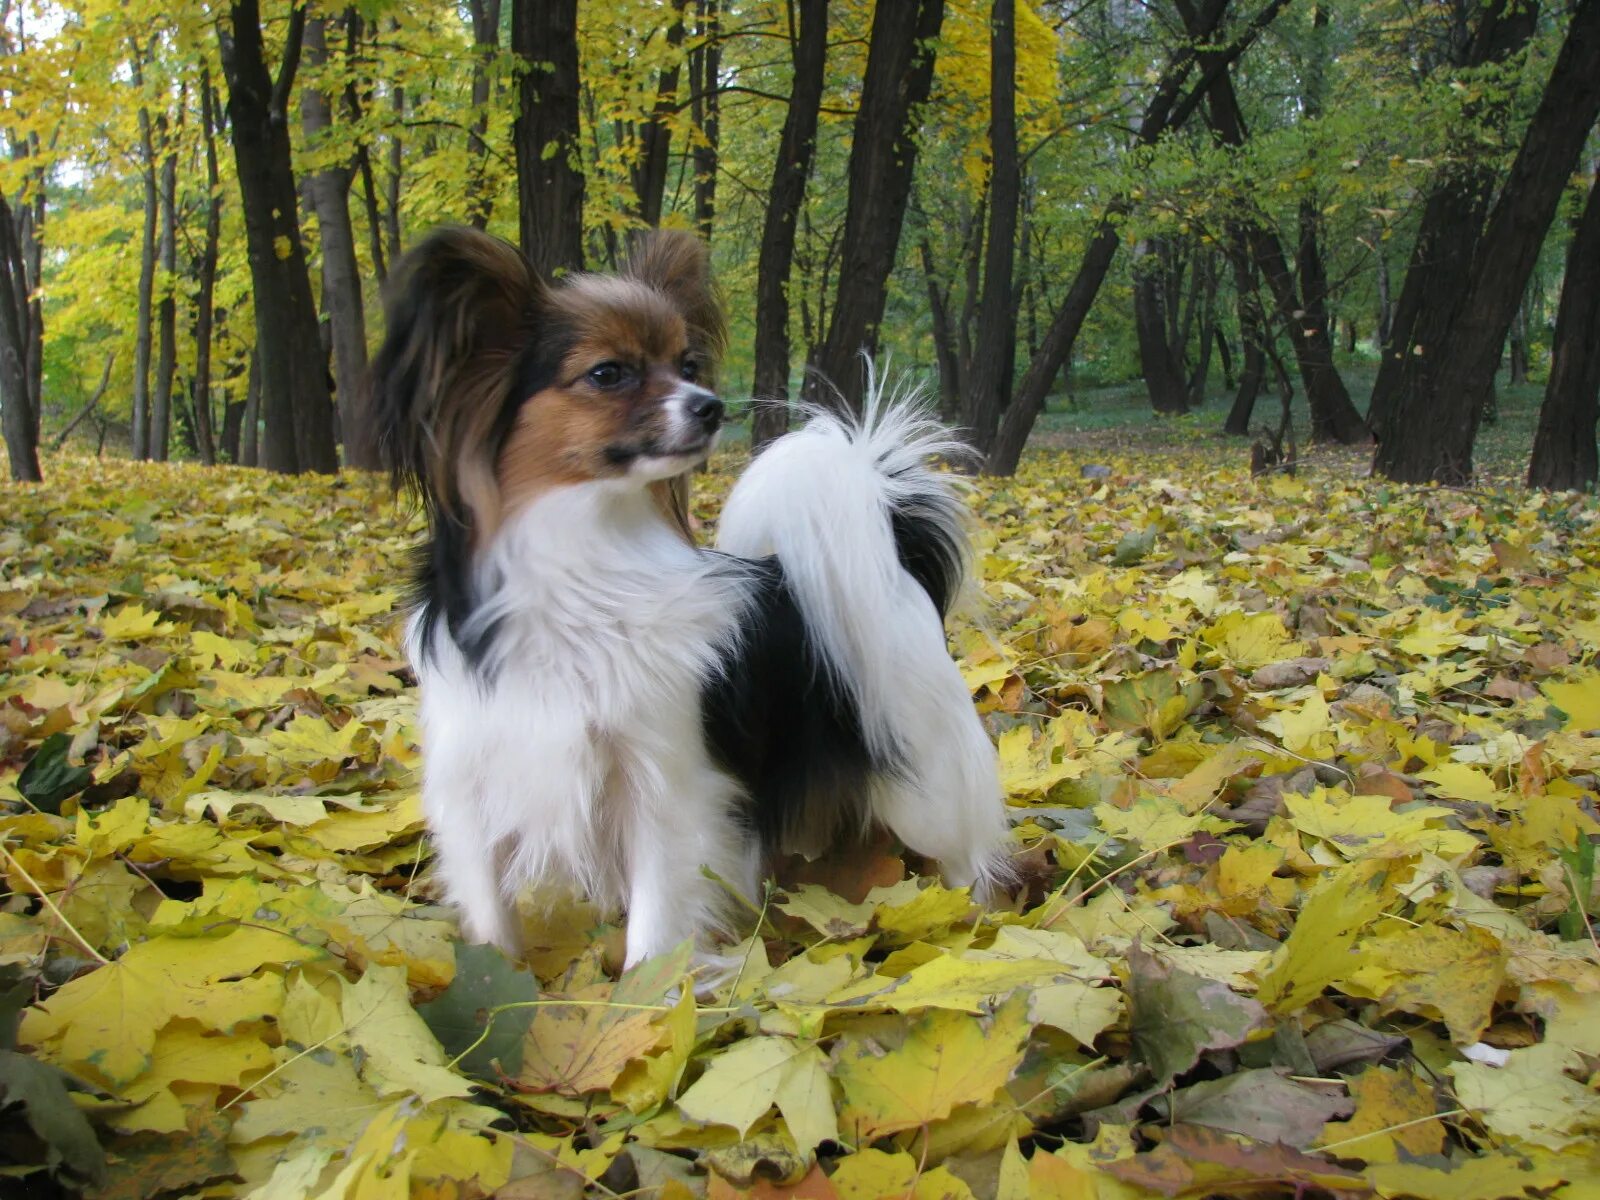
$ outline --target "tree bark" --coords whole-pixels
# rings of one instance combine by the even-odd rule
[[[385,200],[383,215],[386,248],[389,261],[394,262],[402,256],[404,246],[400,202],[404,165],[403,142],[401,134],[405,117],[406,98],[404,88],[399,85],[391,88],[390,101],[393,117],[393,124],[389,134],[387,148],[387,171],[384,182]]]
[[[246,398],[243,409],[239,461],[242,465],[253,467],[260,465],[260,441],[262,386],[261,357],[259,351],[252,352],[248,370]]]
[[[367,348],[362,289],[349,206],[349,192],[354,174],[349,165],[342,163],[308,175],[304,188],[317,218],[321,244],[322,301],[329,317],[337,404],[346,466],[369,470],[382,469],[375,428],[366,401]],[[331,98],[314,87],[304,87],[301,94],[302,119],[308,145],[315,145],[333,127]],[[308,21],[305,36],[305,55],[315,68],[326,64],[325,18],[315,17]]]
[[[819,404],[859,411],[864,397],[865,377],[861,354],[874,355],[916,160],[915,113],[929,95],[934,70],[935,42],[943,20],[945,0],[895,0],[875,6],[867,61],[849,161],[846,212],[836,301],[817,365],[821,380],[811,381],[811,397]]]
[[[941,417],[948,421],[960,420],[962,405],[961,364],[957,353],[949,308],[949,286],[940,282],[929,240],[924,235],[919,241],[919,254],[928,297],[934,346],[939,379]]]
[[[21,482],[39,482],[42,478],[38,456],[38,424],[32,410],[27,374],[30,286],[26,275],[17,218],[7,197],[0,191],[0,418],[6,443],[11,479]]]
[[[1207,397],[1212,352],[1215,345],[1221,345],[1226,362],[1226,344],[1213,335],[1218,332],[1215,311],[1217,281],[1214,257],[1209,250],[1199,249],[1195,254],[1191,290],[1192,309],[1198,329],[1195,365],[1188,379],[1188,403],[1190,410],[1203,406]],[[1178,352],[1188,345],[1190,323],[1186,320],[1184,339]]]
[[[1525,297],[1514,314],[1507,341],[1507,356],[1508,385],[1523,385],[1528,383],[1529,354],[1528,349],[1528,305]]]
[[[216,458],[216,445],[211,407],[211,360],[215,315],[215,284],[219,253],[222,206],[216,145],[216,113],[208,64],[202,64],[200,84],[202,128],[206,169],[207,197],[204,241],[196,268],[198,283],[195,324],[195,375],[192,396],[197,451],[204,465],[214,465]]]
[[[720,71],[719,0],[697,0],[696,44],[690,55],[691,79],[691,115],[699,135],[692,152],[695,224],[699,235],[709,243],[715,219],[718,160],[720,149]]]
[[[770,187],[759,253],[756,288],[753,394],[758,403],[752,422],[752,450],[756,452],[787,429],[790,362],[788,287],[793,263],[798,218],[814,153],[826,58],[828,0],[795,0],[792,10],[793,82]]]
[[[1242,229],[1236,226],[1230,230],[1229,256],[1234,278],[1243,362],[1235,396],[1224,426],[1224,432],[1240,436],[1247,436],[1255,405],[1266,377],[1267,364],[1266,341],[1271,335],[1266,326],[1258,291],[1256,277],[1246,237]]]
[[[670,120],[677,109],[681,69],[681,47],[685,38],[684,16],[687,0],[671,0],[672,16],[665,31],[666,43],[669,49],[669,63],[659,72],[656,98],[651,112],[639,132],[638,157],[632,171],[638,216],[646,226],[653,228],[660,224],[668,172],[672,132]]]
[[[1471,480],[1473,445],[1485,398],[1490,391],[1512,317],[1522,296],[1563,190],[1600,110],[1600,0],[1578,0],[1540,101],[1484,229],[1466,289],[1451,301],[1442,339],[1406,356],[1389,418],[1374,459],[1374,471],[1397,481],[1463,484]]]
[[[366,220],[370,253],[377,282],[381,288],[387,281],[387,264],[383,236],[383,220],[372,156],[367,141],[360,141],[355,150],[356,168],[361,178],[363,207]],[[354,7],[345,9],[346,57],[354,60],[359,54],[365,26],[358,11]],[[344,89],[343,100],[351,123],[358,126],[362,123],[364,108],[361,91],[353,78]],[[367,94],[370,99],[370,86]]]
[[[148,109],[141,100],[137,115],[141,157],[141,177],[143,188],[143,218],[140,248],[140,265],[136,305],[130,454],[136,460],[148,459],[151,447],[151,362],[153,346],[153,298],[157,251],[159,200],[156,159],[151,121]],[[132,43],[131,74],[134,87],[143,93],[142,51],[135,39]]]
[[[993,0],[990,19],[990,175],[988,189],[988,226],[984,257],[983,295],[979,306],[972,369],[966,380],[964,423],[975,450],[986,455],[997,435],[1000,416],[1008,404],[1016,357],[1017,319],[1014,282],[1016,241],[1021,187],[1015,108],[1016,62],[1014,0]]]
[[[1393,325],[1393,304],[1391,296],[1391,280],[1386,250],[1378,240],[1376,254],[1376,276],[1377,308],[1375,334],[1375,344],[1381,356],[1390,344]]]
[[[1419,346],[1425,354],[1444,336],[1454,299],[1466,289],[1497,179],[1482,149],[1471,143],[1459,148],[1463,164],[1451,167],[1429,190],[1400,294],[1392,311],[1368,411],[1368,424],[1381,442],[1389,433],[1398,390],[1409,359]],[[1451,58],[1453,66],[1473,69],[1504,62],[1525,48],[1537,24],[1540,6],[1532,0],[1488,0],[1472,35],[1461,40]],[[1492,120],[1504,121],[1506,104],[1499,100],[1487,115]],[[1471,105],[1465,115],[1470,126],[1483,116],[1480,105]]]
[[[1553,345],[1551,367],[1528,473],[1528,486],[1554,490],[1592,491],[1597,483],[1596,419],[1600,417],[1600,175],[1597,171],[1567,254]]]
[[[582,269],[583,202],[584,188],[579,145],[579,103],[580,85],[577,34],[577,0],[512,0],[511,48],[527,66],[519,84],[519,108],[513,131],[518,182],[520,246],[542,279]]]
[[[298,205],[289,147],[288,101],[298,63],[306,15],[303,7],[292,10],[282,64],[275,83],[265,65],[258,0],[234,0],[228,14],[218,21],[221,56],[229,88],[228,109],[246,233],[256,316],[256,349],[261,367],[261,406],[265,420],[264,466],[277,472],[334,471],[338,465],[333,433],[333,411],[323,359],[308,349],[319,345],[318,320],[298,223]]]
[[[472,117],[468,141],[469,173],[467,203],[468,222],[475,228],[485,229],[492,213],[494,195],[488,176],[488,146],[487,139],[492,66],[499,49],[499,30],[502,0],[467,0],[473,35],[474,53],[471,87]]]
[[[1160,251],[1149,242],[1140,242],[1134,250],[1133,304],[1142,375],[1154,412],[1177,414],[1188,411],[1188,393],[1182,363],[1175,358],[1166,316],[1171,303],[1165,293],[1165,280]]]
[[[159,206],[160,226],[157,266],[161,274],[161,296],[156,309],[157,364],[152,395],[149,454],[154,461],[166,461],[169,453],[176,372],[176,244],[177,230],[176,207],[176,155],[164,116],[158,124],[162,130],[162,156],[159,180]]]

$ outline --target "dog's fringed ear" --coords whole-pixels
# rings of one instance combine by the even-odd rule
[[[688,325],[692,349],[704,360],[704,382],[713,387],[727,340],[726,318],[720,296],[711,275],[708,246],[696,235],[680,230],[652,230],[641,235],[634,243],[623,274],[666,294],[674,300]]]
[[[386,289],[387,331],[370,373],[374,419],[378,422],[381,452],[396,487],[415,487],[431,517],[466,523],[471,515],[492,523],[498,504],[493,461],[493,431],[511,395],[520,350],[535,328],[543,290],[526,258],[510,243],[470,228],[443,228],[432,233],[395,264]]]

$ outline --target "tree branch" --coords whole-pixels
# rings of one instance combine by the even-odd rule
[[[51,448],[56,451],[60,451],[73,430],[92,413],[102,398],[107,389],[112,368],[117,353],[114,351],[108,352],[100,381],[87,403],[57,435]]]
[[[284,55],[278,76],[273,87],[270,105],[273,114],[287,121],[289,100],[300,59],[307,16],[306,4],[296,4],[291,11],[286,37]]]

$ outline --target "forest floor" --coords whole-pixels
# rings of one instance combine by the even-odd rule
[[[1091,386],[1051,398],[1031,437],[1029,448],[1148,454],[1180,458],[1200,453],[1210,460],[1248,466],[1252,439],[1221,432],[1233,394],[1214,389],[1203,408],[1176,418],[1153,413],[1141,380],[1123,383]],[[1478,482],[1487,485],[1520,485],[1526,474],[1544,391],[1542,384],[1507,385],[1503,378],[1497,392],[1497,419],[1481,425],[1473,453]],[[1310,416],[1299,390],[1290,408],[1299,457],[1305,470],[1352,480],[1370,475],[1371,448],[1307,444]],[[1357,409],[1365,412],[1376,373],[1375,364],[1347,363],[1339,367]],[[1277,426],[1281,414],[1277,396],[1264,391],[1258,401],[1251,429]]]
[[[982,603],[952,625],[952,648],[993,739],[1014,824],[1017,894],[985,909],[884,845],[786,879],[739,933],[736,974],[694,991],[686,951],[619,976],[620,915],[549,895],[525,911],[526,961],[461,944],[433,874],[419,804],[416,693],[398,644],[407,555],[418,529],[370,475],[286,479],[251,470],[48,455],[45,486],[0,486],[0,1099],[7,1110],[0,1168],[33,1198],[96,1180],[95,1197],[537,1198],[1042,1200],[1305,1196],[1592,1200],[1600,1173],[1600,946],[1591,920],[1600,908],[1600,510],[1592,497],[1393,486],[1352,475],[1258,478],[1190,433],[1134,452],[1114,440],[1028,456],[1018,477],[973,484]],[[741,455],[730,451],[695,479],[695,513],[708,538]],[[1113,437],[1110,400],[1087,414],[1051,414],[1052,436]]]

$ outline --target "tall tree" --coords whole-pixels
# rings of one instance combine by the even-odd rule
[[[1247,436],[1254,408],[1265,380],[1267,367],[1266,340],[1269,336],[1256,283],[1253,262],[1244,233],[1236,225],[1230,228],[1228,254],[1235,284],[1242,359],[1242,364],[1234,399],[1224,426],[1225,433]]]
[[[789,310],[788,296],[799,214],[814,154],[826,59],[828,0],[795,0],[789,7],[793,70],[791,90],[773,172],[763,224],[756,283],[753,393],[759,404],[752,422],[752,448],[755,452],[784,432],[788,423],[788,382],[790,373]]]
[[[1467,104],[1449,164],[1430,184],[1401,292],[1389,316],[1387,335],[1380,339],[1383,355],[1368,411],[1368,423],[1380,439],[1388,435],[1401,377],[1416,347],[1436,347],[1447,325],[1453,301],[1466,287],[1498,179],[1493,159],[1472,143],[1482,125],[1498,133],[1510,117],[1504,98]],[[1437,57],[1455,71],[1473,71],[1505,62],[1526,47],[1538,21],[1539,5],[1535,0],[1486,0],[1476,11],[1477,23],[1469,23],[1476,7],[1467,0],[1453,0],[1451,35],[1444,35],[1445,51]]]
[[[993,443],[1002,411],[1008,402],[1016,354],[1017,315],[1013,285],[1018,214],[1021,187],[1016,118],[1016,53],[1014,0],[993,0],[990,18],[990,96],[988,216],[989,220],[984,257],[983,295],[979,306],[972,364],[966,383],[964,422],[977,452],[986,453]]]
[[[42,479],[38,457],[42,395],[43,314],[40,293],[42,263],[42,227],[45,211],[45,171],[35,163],[39,157],[39,138],[34,130],[10,129],[8,133],[13,166],[21,166],[22,187],[11,197],[0,186],[0,424],[7,446],[11,479],[36,482]],[[0,0],[0,59],[9,67],[28,52],[20,16],[15,36],[9,26],[11,0]],[[0,96],[9,111],[15,112],[12,87],[0,84]]]
[[[1597,169],[1567,254],[1552,351],[1552,362],[1528,473],[1528,486],[1557,490],[1593,490],[1597,482],[1597,421],[1600,417],[1600,173]]]
[[[349,206],[353,169],[348,160],[329,157],[329,148],[323,144],[334,130],[332,99],[314,78],[301,92],[302,118],[309,148],[320,148],[322,166],[306,175],[305,191],[319,224],[322,265],[322,300],[330,324],[337,406],[347,466],[375,470],[381,467],[375,428],[366,401],[367,348],[362,289]],[[304,36],[306,61],[320,75],[328,60],[324,17],[309,18]]]
[[[1515,159],[1486,222],[1464,290],[1451,298],[1439,341],[1406,356],[1374,460],[1375,471],[1397,481],[1463,484],[1471,480],[1473,445],[1485,400],[1491,389],[1508,330],[1564,188],[1600,110],[1600,0],[1577,0],[1561,47]]]
[[[526,66],[520,80],[519,105],[513,131],[517,172],[521,247],[541,277],[548,279],[557,273],[582,269],[584,180],[579,159],[579,103],[580,89],[577,32],[577,0],[512,0],[511,48]]]
[[[206,175],[205,225],[202,244],[193,269],[198,281],[194,327],[195,343],[195,364],[191,398],[193,411],[192,418],[198,455],[204,464],[213,465],[217,450],[212,413],[212,355],[215,321],[215,287],[220,247],[222,200],[216,141],[216,105],[208,63],[202,63],[200,79],[202,136]]]
[[[721,137],[720,96],[721,49],[719,0],[697,0],[695,43],[690,53],[691,116],[696,130],[696,140],[692,151],[695,226],[700,236],[709,242],[712,234],[716,208],[716,189]]]
[[[153,345],[153,312],[158,230],[159,198],[157,157],[150,113],[143,99],[145,55],[136,38],[131,38],[130,72],[133,85],[142,95],[137,111],[143,191],[143,218],[135,327],[135,342],[130,453],[134,459],[147,459],[151,452],[151,361]]]
[[[1119,223],[1130,207],[1126,196],[1117,196],[1106,205],[1074,277],[1013,394],[983,468],[988,474],[1014,474],[1029,433],[1043,406],[1048,389],[1066,361],[1113,260],[1120,241]],[[1214,82],[1251,46],[1287,4],[1289,0],[1268,0],[1220,50],[1206,53],[1206,61],[1191,84],[1202,48],[1217,42],[1230,0],[1203,0],[1192,26],[1197,32],[1170,54],[1144,107],[1134,138],[1135,146],[1151,146],[1172,130],[1180,129],[1204,99]]]
[[[162,152],[159,175],[159,234],[156,265],[160,273],[160,297],[156,305],[156,366],[151,399],[149,455],[154,461],[166,461],[169,454],[177,357],[176,318],[177,254],[177,155],[173,133],[164,113],[158,122]],[[179,107],[180,114],[185,103],[180,94]]]
[[[1315,211],[1302,202],[1299,212],[1300,235],[1296,249],[1299,273],[1292,268],[1279,237],[1261,213],[1245,213],[1238,221],[1292,348],[1311,409],[1311,440],[1356,444],[1370,441],[1370,434],[1335,365],[1325,297],[1327,283],[1318,243]],[[1225,147],[1244,148],[1248,135],[1230,70],[1223,70],[1213,82],[1208,98],[1207,117],[1214,135]],[[1202,53],[1202,60],[1212,60],[1213,54]]]
[[[265,422],[263,466],[281,472],[337,470],[332,405],[323,357],[306,351],[320,344],[317,316],[298,219],[297,196],[290,155],[288,106],[302,48],[307,14],[303,5],[292,8],[285,36],[283,58],[275,81],[266,65],[258,0],[235,0],[217,22],[221,58],[228,85],[228,108],[253,289],[262,414]]]
[[[889,276],[893,267],[916,161],[915,112],[929,96],[934,70],[935,44],[944,17],[944,0],[887,0],[875,6],[865,72],[849,160],[847,204],[839,271],[839,287],[828,330],[817,361],[818,374],[839,390],[837,399],[824,385],[813,392],[817,402],[860,409],[866,381],[860,355],[876,353]]]
[[[16,213],[8,198],[0,191],[0,409],[12,480],[37,482],[42,479],[38,457],[38,423],[29,393],[26,364],[28,354],[30,286],[25,269]]]
[[[493,208],[492,188],[487,176],[489,151],[487,136],[494,60],[498,53],[501,0],[468,0],[474,48],[471,89],[472,117],[469,134],[468,222],[478,229],[486,228]]]
[[[1133,302],[1135,327],[1143,378],[1154,412],[1181,413],[1188,411],[1189,397],[1182,356],[1182,345],[1169,336],[1168,317],[1177,309],[1177,298],[1167,293],[1169,274],[1165,267],[1166,252],[1159,239],[1138,242],[1133,249]]]
[[[667,182],[672,134],[671,120],[677,110],[682,62],[681,50],[685,37],[684,17],[687,0],[670,0],[672,15],[665,29],[665,60],[658,74],[655,103],[638,134],[637,158],[632,167],[632,177],[637,206],[636,215],[647,226],[654,227],[660,224]]]

